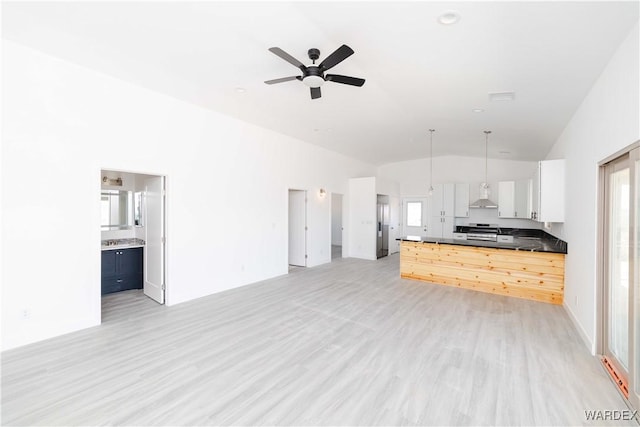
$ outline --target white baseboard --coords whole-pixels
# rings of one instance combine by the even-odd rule
[[[579,335],[588,349],[592,355],[595,355],[595,346],[593,341],[589,338],[584,329],[580,323],[575,315],[567,304],[563,301],[563,306]]]

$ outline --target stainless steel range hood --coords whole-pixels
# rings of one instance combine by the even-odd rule
[[[489,187],[487,183],[482,183],[480,187],[480,198],[468,206],[471,208],[494,209],[498,208],[498,204],[494,202],[489,199]]]
[[[497,209],[498,207],[497,203],[494,202],[487,198],[483,199],[482,198],[477,200],[469,205],[469,208],[474,208],[493,209]]]

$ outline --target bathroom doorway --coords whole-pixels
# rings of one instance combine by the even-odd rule
[[[390,217],[389,212],[389,196],[378,194],[377,197],[377,215],[376,238],[376,255],[377,259],[388,256],[389,252],[389,221]]]
[[[343,194],[332,193],[331,198],[331,260],[342,258],[344,255],[343,248],[344,236],[343,213]]]
[[[136,299],[148,300],[158,304],[164,304],[167,290],[166,281],[166,176],[107,169],[102,169],[100,174],[101,186],[101,278],[100,282],[103,313],[103,320],[109,310],[125,301]]]
[[[306,267],[307,257],[307,194],[306,190],[289,189],[288,196],[288,262],[289,266],[298,267]]]

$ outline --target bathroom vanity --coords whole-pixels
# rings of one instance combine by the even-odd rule
[[[119,239],[115,240],[107,240],[102,242],[102,248],[101,257],[102,261],[101,284],[101,291],[102,295],[127,290],[143,288],[143,261],[144,241],[137,239]]]

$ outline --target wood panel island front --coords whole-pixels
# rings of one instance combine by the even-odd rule
[[[540,240],[534,247],[529,240],[526,245],[518,246],[519,242],[504,244],[489,242],[456,241],[451,239],[401,238],[400,269],[401,277],[484,292],[562,305],[564,290],[564,269],[566,249],[566,243],[557,239]]]

